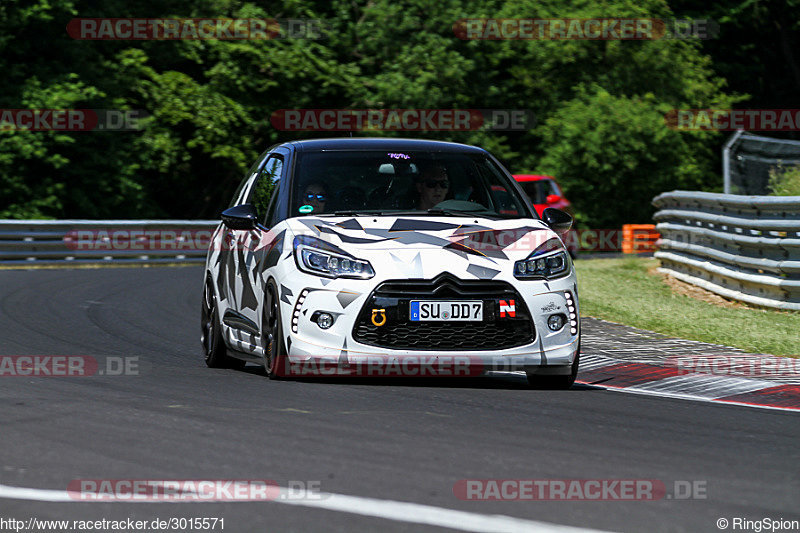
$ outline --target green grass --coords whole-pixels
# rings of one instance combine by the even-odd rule
[[[656,275],[648,273],[648,269],[658,265],[657,260],[631,257],[619,259],[580,260],[575,262],[579,281],[578,289],[582,315],[595,317],[681,338],[727,345],[753,352],[800,357],[800,313],[765,310],[753,308],[728,308],[676,293]]]

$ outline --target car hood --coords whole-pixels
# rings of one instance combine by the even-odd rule
[[[441,260],[447,260],[448,254],[470,261],[494,263],[505,261],[514,261],[527,258],[534,249],[559,236],[540,220],[532,219],[513,219],[495,220],[478,217],[471,217],[345,216],[341,217],[300,217],[287,220],[290,231],[297,237],[322,240],[329,245],[364,259],[390,259],[387,253],[394,255],[395,259],[408,256],[409,252],[439,255]]]

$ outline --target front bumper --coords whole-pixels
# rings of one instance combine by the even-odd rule
[[[376,345],[375,337],[359,336],[359,329],[374,305],[394,305],[386,320],[401,321],[403,332],[421,325],[407,321],[407,302],[412,299],[452,299],[421,293],[410,293],[394,300],[378,293],[379,284],[360,280],[336,280],[324,288],[302,287],[292,293],[299,295],[283,313],[289,364],[345,368],[361,365],[361,369],[380,366],[405,368],[426,367],[431,364],[452,369],[453,375],[464,375],[462,371],[471,376],[491,371],[525,371],[541,374],[568,374],[579,346],[580,322],[574,273],[562,279],[548,282],[528,281],[506,284],[515,292],[521,312],[515,319],[528,320],[532,330],[529,340],[521,344],[505,347],[484,344],[478,349],[470,349],[468,345],[441,347],[418,345],[399,348]],[[497,308],[491,308],[490,299],[496,303],[510,296],[506,294],[483,298],[465,294],[463,299],[483,299],[488,313],[496,323],[500,320]],[[553,333],[547,326],[547,320],[553,313],[575,318]],[[312,318],[320,311],[334,316],[334,324],[328,329],[321,329]]]

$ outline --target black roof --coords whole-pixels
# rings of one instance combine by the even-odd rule
[[[339,151],[362,150],[387,150],[410,151],[423,151],[486,154],[485,150],[471,145],[449,142],[420,139],[385,138],[369,138],[350,137],[346,138],[315,139],[285,142],[284,146],[290,146],[299,151]]]

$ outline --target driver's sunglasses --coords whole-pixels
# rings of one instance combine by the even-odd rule
[[[310,201],[315,199],[321,202],[325,202],[326,200],[326,196],[322,194],[306,194],[306,199]]]
[[[428,179],[424,181],[425,186],[432,189],[437,186],[443,189],[449,189],[449,180],[442,180]]]

